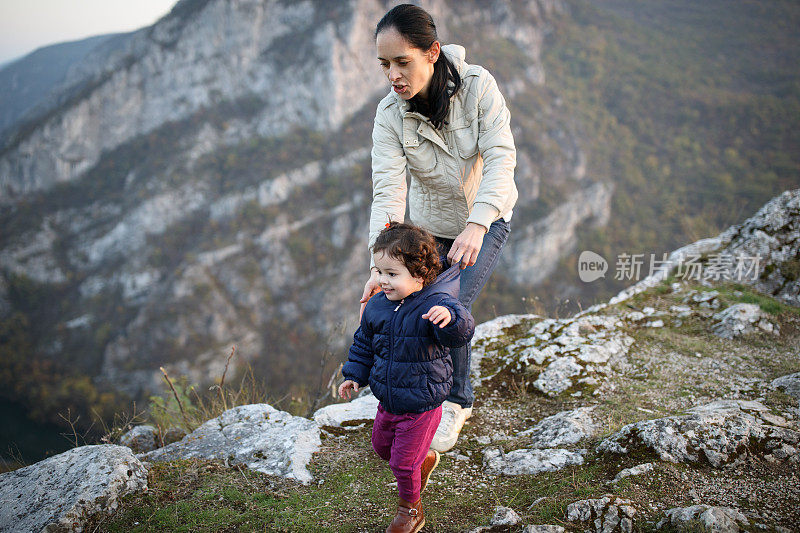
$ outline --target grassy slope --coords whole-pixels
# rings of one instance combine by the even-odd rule
[[[796,354],[800,346],[800,312],[740,287],[727,285],[720,288],[724,304],[755,301],[774,314],[771,318],[780,324],[781,336],[753,335],[729,342],[709,334],[709,318],[693,317],[678,325],[667,319],[664,329],[629,326],[627,331],[635,340],[626,365],[610,378],[616,388],[598,398],[544,397],[531,387],[531,376],[503,374],[476,390],[476,414],[466,425],[457,449],[467,460],[444,457],[426,492],[427,531],[458,531],[488,523],[495,505],[510,506],[522,515],[525,524],[565,524],[565,505],[580,499],[599,497],[608,492],[630,499],[638,511],[636,530],[647,531],[664,509],[696,503],[685,487],[689,482],[703,503],[736,506],[751,517],[759,513],[759,522],[787,527],[800,519],[800,478],[793,466],[749,460],[745,468],[717,469],[657,462],[654,474],[627,479],[614,488],[606,483],[621,469],[652,459],[646,455],[599,457],[592,451],[599,440],[630,422],[680,413],[688,407],[720,398],[762,399],[777,415],[790,409],[795,400],[764,387],[771,379],[800,369]],[[148,493],[126,498],[117,514],[99,524],[99,531],[225,531],[248,530],[293,531],[382,531],[394,510],[393,478],[386,464],[371,451],[368,427],[354,430],[324,433],[322,448],[309,466],[316,479],[325,482],[305,486],[278,478],[210,462],[195,461],[155,464],[150,474]],[[603,424],[598,436],[579,445],[590,450],[585,465],[533,476],[497,477],[486,475],[481,466],[483,446],[475,439],[479,436],[510,435],[557,411],[596,403],[595,418]],[[665,283],[603,312],[616,313],[646,306],[665,311],[682,300],[691,287],[674,294]],[[508,451],[524,446],[524,440],[510,437],[493,442]],[[508,330],[507,343],[523,334],[525,327]]]

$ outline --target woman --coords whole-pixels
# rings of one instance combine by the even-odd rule
[[[508,238],[512,209],[518,196],[514,178],[516,152],[510,126],[510,114],[491,74],[482,67],[465,63],[465,49],[457,45],[440,46],[433,20],[425,10],[409,3],[392,8],[378,23],[375,34],[378,59],[392,86],[392,91],[379,102],[374,123],[372,156],[373,200],[371,211],[369,246],[389,221],[404,221],[407,195],[411,221],[435,235],[442,255],[452,264],[460,263],[462,270],[459,299],[469,310],[496,266],[500,252]],[[452,352],[454,368],[454,385],[443,407],[442,420],[431,447],[441,453],[453,447],[465,420],[471,416],[474,397],[469,376],[471,351],[469,344]],[[361,302],[362,313],[368,299],[381,290],[377,272],[371,260],[371,275],[365,286]],[[406,168],[411,176],[410,189],[406,188]]]

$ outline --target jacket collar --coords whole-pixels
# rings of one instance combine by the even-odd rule
[[[460,280],[461,272],[460,263],[456,263],[448,268],[437,276],[436,280],[431,284],[418,291],[411,294],[404,299],[406,300],[420,296],[425,296],[438,293],[442,293],[458,299],[460,288]]]

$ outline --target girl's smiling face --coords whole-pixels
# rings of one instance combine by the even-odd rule
[[[389,255],[382,251],[373,254],[375,265],[379,273],[379,283],[381,288],[388,299],[394,301],[398,301],[423,288],[423,278],[412,277],[410,273],[402,261]]]
[[[436,40],[428,51],[413,47],[393,26],[379,32],[376,38],[377,55],[384,72],[391,83],[394,91],[404,100],[408,100],[418,94],[423,98],[427,98],[428,89],[434,70],[434,64],[439,57],[440,49],[440,43]]]

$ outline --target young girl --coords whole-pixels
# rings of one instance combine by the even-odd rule
[[[372,431],[372,446],[380,457],[388,461],[398,483],[399,499],[397,514],[386,531],[390,533],[407,533],[419,531],[425,523],[420,495],[439,460],[439,453],[429,448],[442,416],[442,404],[450,392],[453,382],[453,365],[449,349],[465,345],[474,334],[474,318],[458,300],[460,269],[457,263],[436,277],[441,264],[435,237],[420,228],[409,224],[390,223],[378,236],[371,249],[382,292],[368,300],[342,373],[345,380],[339,388],[339,396],[350,398],[350,389],[357,391],[367,383],[380,402]]]

